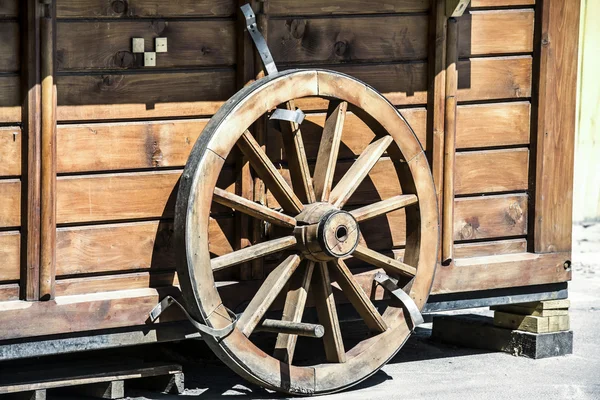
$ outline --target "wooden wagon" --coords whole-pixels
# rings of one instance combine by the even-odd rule
[[[405,283],[387,277],[395,288],[403,287],[422,312],[566,297],[570,278],[572,182],[579,2],[558,0],[472,0],[466,11],[462,0],[315,1],[267,0],[252,2],[257,21],[281,73],[266,79],[239,7],[246,1],[218,0],[163,2],[143,0],[0,1],[0,360],[181,339],[197,332],[178,312],[163,313],[159,323],[149,323],[149,313],[165,295],[179,296],[181,287],[191,316],[219,329],[232,322],[223,305],[242,316],[228,340],[207,339],[222,357],[239,361],[238,371],[256,382],[285,391],[322,393],[346,387],[375,371],[401,347],[411,327],[404,306],[379,309],[392,295],[381,286],[372,286],[376,271],[409,275]],[[267,309],[303,329],[325,328],[325,364],[310,371],[291,364],[296,335],[279,331],[277,343],[284,355],[242,354],[254,328],[278,330],[263,321]],[[343,347],[336,309],[343,310],[351,302],[374,334],[347,352]],[[275,121],[260,116],[282,105],[305,112],[299,143],[295,122]],[[308,292],[308,306],[316,305],[321,325],[302,324],[302,313]],[[373,350],[378,337],[387,340],[389,350]],[[266,375],[248,373],[259,360]],[[279,368],[290,361],[286,382]],[[332,207],[306,206],[328,201]],[[263,290],[265,286],[282,290],[279,294]]]

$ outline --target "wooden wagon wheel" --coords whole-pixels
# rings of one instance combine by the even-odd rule
[[[349,76],[326,70],[294,70],[256,81],[233,96],[210,121],[194,147],[183,174],[177,199],[175,225],[180,257],[178,271],[185,302],[191,316],[213,328],[224,328],[233,321],[223,305],[215,283],[214,272],[281,251],[283,261],[268,275],[242,314],[235,329],[225,338],[205,337],[206,342],[225,363],[246,379],[265,387],[293,394],[321,394],[343,389],[359,382],[377,371],[401,348],[411,330],[401,303],[392,301],[381,315],[344,262],[345,257],[352,256],[383,270],[398,279],[420,310],[424,306],[430,291],[437,259],[438,241],[438,212],[431,173],[420,143],[402,116],[383,96],[367,85]],[[309,174],[300,136],[296,136],[289,158],[295,160],[297,168],[292,173],[294,190],[288,185],[247,129],[258,119],[278,107],[308,96],[329,99],[330,106],[313,177]],[[275,357],[258,348],[251,340],[251,335],[287,282],[291,281],[287,294],[282,320],[300,323],[309,287],[314,294],[319,322],[325,327],[324,342],[327,362],[305,366],[293,365],[293,354],[297,336],[282,331],[278,334]],[[284,233],[279,237],[211,259],[208,231],[211,207],[214,201],[279,227]],[[222,190],[216,184],[225,160],[236,144],[281,206],[280,210],[271,209]],[[406,247],[403,263],[367,248],[360,239],[360,225],[363,221],[403,207],[406,211]],[[340,143],[343,122],[348,104],[352,105],[378,136],[362,153],[339,182],[332,187],[333,173]],[[385,151],[394,163],[403,193],[351,211],[342,208]],[[330,280],[330,273],[337,277],[337,283],[372,331],[372,335],[347,351],[344,347]]]

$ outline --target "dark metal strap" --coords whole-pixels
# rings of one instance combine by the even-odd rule
[[[250,5],[246,4],[241,7],[241,9],[246,19],[246,23],[249,34],[250,33],[251,37],[264,64],[267,75],[270,75],[278,73],[278,71],[273,58],[264,37],[258,29],[256,23],[256,17]]]
[[[285,109],[276,108],[270,116],[270,120],[279,120],[293,122],[299,125],[304,121],[305,115],[299,108],[294,111]]]
[[[187,311],[183,305],[181,304],[171,296],[166,296],[160,303],[156,305],[150,313],[150,318],[152,322],[155,322],[162,313],[173,304],[177,305],[183,312],[186,317],[199,332],[215,337],[217,339],[223,338],[229,335],[235,327],[239,317],[232,311],[225,307],[225,308],[229,315],[233,320],[231,324],[223,328],[219,329],[212,328],[195,320]]]
[[[425,322],[420,311],[411,297],[403,290],[397,286],[396,282],[386,274],[380,272],[375,275],[374,280],[401,302],[403,309],[410,315],[410,321],[412,325],[411,330],[413,330],[417,326]]]

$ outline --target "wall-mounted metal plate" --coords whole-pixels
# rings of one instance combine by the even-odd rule
[[[160,53],[167,52],[167,38],[155,38],[155,51],[156,53]]]
[[[145,43],[143,38],[133,38],[132,41],[132,52],[135,53],[144,53],[145,49]]]
[[[144,55],[144,65],[145,67],[156,66],[156,52],[145,52]]]

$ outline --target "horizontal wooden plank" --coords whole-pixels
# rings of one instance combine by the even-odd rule
[[[473,101],[520,98],[527,98],[531,96],[532,74],[532,56],[521,56],[517,57],[475,58],[458,62],[458,90],[457,97],[459,101]]]
[[[339,151],[338,158],[343,159],[354,158],[363,151],[370,142],[375,138],[375,134],[362,120],[352,113],[349,112],[346,117],[343,129],[342,138],[342,142]],[[301,126],[301,130],[307,158],[311,161],[315,161],[317,156],[326,115],[324,112],[317,114],[308,114]],[[427,112],[425,108],[400,109],[401,113],[415,132],[423,147],[425,147],[426,141],[426,126]],[[276,128],[274,124],[269,124],[269,130],[267,136],[267,153],[272,160],[279,161],[287,159],[284,149],[281,133]]]
[[[21,110],[20,103],[21,99],[20,88],[20,79],[18,75],[0,75],[0,121],[7,123],[15,123],[21,121]]]
[[[293,0],[269,0],[269,15],[274,16],[320,15],[361,14],[394,13],[426,12],[429,8],[430,0],[374,0],[366,2],[359,0],[348,0],[337,4],[330,2],[325,2],[318,0],[307,0],[300,2]]]
[[[175,269],[177,260],[173,240],[173,221],[149,221],[141,222],[79,227],[59,228],[57,232],[57,276],[132,270],[141,270],[150,269],[154,270]],[[233,251],[230,243],[234,237],[234,223],[232,218],[222,218],[218,220],[211,220],[209,227],[209,233],[211,241],[210,250],[219,255]]]
[[[525,253],[527,250],[527,239],[512,239],[510,240],[504,240],[488,242],[468,243],[456,244],[454,247],[454,256],[456,259],[473,257],[477,257],[497,255],[520,253]]]
[[[13,302],[5,302],[0,304],[0,340],[16,339],[34,336],[81,332],[87,331],[146,325],[149,313],[159,301],[160,295],[156,289],[135,289],[122,291],[59,297],[52,301],[34,302],[17,301]],[[164,322],[169,321],[169,315],[164,315],[160,320]],[[179,318],[181,314],[174,314]]]
[[[168,73],[151,73],[116,75],[61,75],[57,76],[58,100],[58,121],[134,118],[150,118],[176,116],[198,116],[214,114],[223,103],[235,93],[235,74],[233,70],[224,69],[216,71],[207,71]]]
[[[5,281],[18,280],[20,276],[20,250],[21,236],[19,231],[8,231],[6,232],[0,232],[0,281]]]
[[[269,21],[268,34],[268,43],[275,60],[280,63],[315,63],[324,62],[331,63],[365,61],[425,60],[427,56],[428,15],[406,16],[395,16],[354,18],[273,19]]]
[[[431,294],[442,294],[447,293],[476,291],[519,286],[527,286],[563,282],[571,280],[571,271],[564,268],[565,261],[570,259],[571,253],[551,253],[545,254],[519,253],[494,256],[468,258],[455,261],[454,265],[437,269],[432,289]]]
[[[56,284],[56,296],[65,296],[95,293],[124,290],[150,288],[158,288],[166,286],[177,286],[179,282],[175,271],[167,271],[165,272],[140,272],[111,275],[88,277],[81,277],[57,279]]]
[[[0,181],[0,227],[18,227],[21,222],[21,183],[19,179],[5,179]]]
[[[470,6],[471,8],[498,7],[523,6],[535,5],[535,0],[472,0]]]
[[[20,68],[20,46],[19,48],[20,39],[19,24],[16,22],[4,22],[0,21],[0,41],[0,72],[17,72]]]
[[[21,151],[22,153],[21,144],[22,140],[21,127],[0,127],[0,177],[11,176],[17,176],[21,174]]]
[[[383,94],[389,101],[398,106],[407,105],[423,105],[427,104],[427,63],[421,62],[409,62],[407,63],[383,64],[374,64],[368,65],[362,64],[334,64],[326,67],[329,69],[338,71],[354,77],[372,86]],[[327,110],[328,101],[320,99],[308,98],[296,101],[296,106],[306,111],[311,110]]]
[[[57,5],[57,14],[59,18],[113,18],[117,17],[130,18],[155,18],[178,17],[219,17],[235,15],[236,3],[230,0],[179,0],[175,2],[169,1],[143,0],[121,0],[109,2],[102,0],[61,0]]]
[[[0,17],[3,18],[10,18],[18,16],[19,8],[19,0],[4,0],[0,2]]]
[[[192,21],[179,20],[175,21],[150,21],[122,21],[98,22],[94,24],[92,29],[89,22],[58,22],[57,27],[57,67],[59,71],[78,70],[127,69],[144,69],[144,53],[132,53],[132,38],[144,38],[146,51],[155,51],[154,37],[163,37],[168,39],[168,53],[156,55],[156,68],[185,67],[227,66],[235,64],[235,28],[234,21],[225,20],[207,21],[196,20]]]
[[[456,153],[455,186],[455,193],[461,195],[468,194],[528,190],[529,149],[510,149]]]
[[[468,57],[480,55],[485,55],[519,53],[528,53],[533,51],[534,15],[534,9],[524,10],[480,11],[466,12],[458,21],[458,35],[459,57]]]
[[[454,241],[466,240],[496,238],[507,236],[522,236],[527,234],[528,225],[527,220],[528,194],[523,194],[517,195],[506,195],[484,196],[469,198],[460,198],[455,200],[454,231]]]
[[[72,176],[59,177],[57,181],[57,220],[58,224],[147,218],[172,218],[178,189],[177,185],[182,171],[176,170],[158,171]],[[222,172],[217,183],[218,187],[230,191],[234,190],[235,178],[232,170],[225,168]],[[213,209],[223,211],[224,207],[215,205]]]
[[[7,284],[0,284],[0,302],[19,300],[20,288],[18,283],[11,283]]]
[[[208,121],[204,119],[193,120],[86,124],[79,124],[59,125],[57,133],[57,168],[59,173],[91,171],[99,170],[103,171],[125,169],[165,167],[184,167],[190,151]]]
[[[526,102],[500,103],[473,105],[462,105],[457,108],[456,147],[460,149],[515,145],[524,145],[530,143],[530,116],[531,104],[527,101]]]

